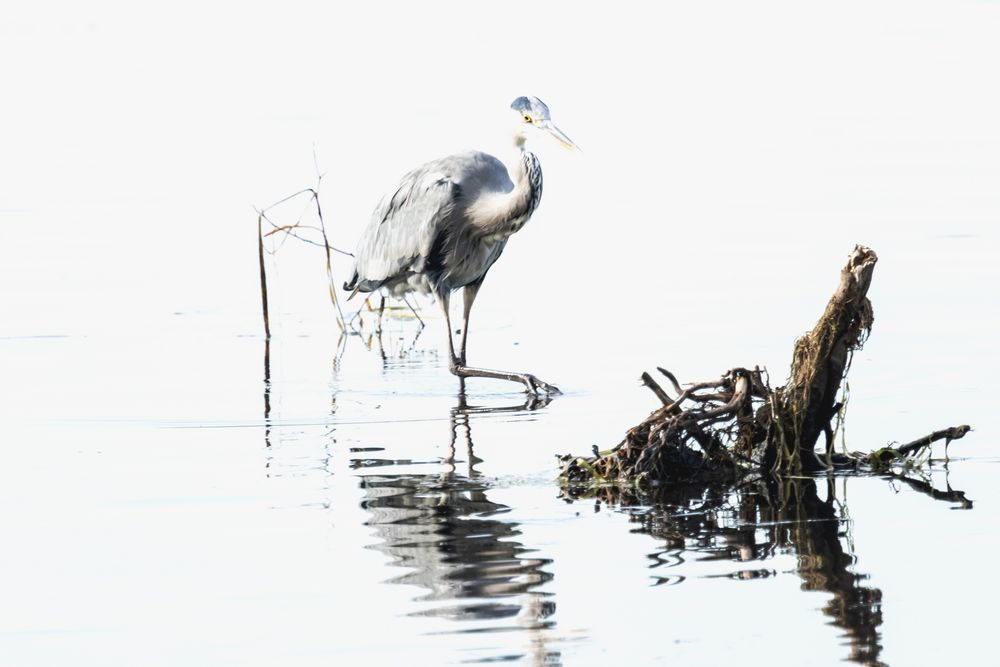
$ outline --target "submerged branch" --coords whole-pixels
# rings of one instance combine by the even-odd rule
[[[962,425],[936,431],[924,437],[896,448],[900,454],[907,455],[912,455],[929,446],[934,442],[945,439],[947,445],[953,440],[960,439],[966,435],[972,428],[968,425]]]
[[[876,450],[868,454],[854,452],[848,459],[849,462],[863,464],[876,470],[886,470],[894,463],[910,458],[915,457],[936,442],[942,440],[946,441],[946,447],[953,440],[962,438],[972,429],[967,424],[939,430],[912,442],[896,447],[887,446]]]

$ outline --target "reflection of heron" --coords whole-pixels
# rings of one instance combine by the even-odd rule
[[[511,508],[488,499],[490,485],[474,467],[479,461],[473,450],[471,415],[539,409],[546,397],[531,397],[522,405],[492,408],[468,405],[461,394],[458,405],[451,410],[449,453],[443,462],[446,470],[432,474],[387,474],[386,460],[372,462],[379,469],[360,477],[365,496],[362,506],[371,514],[367,523],[375,529],[381,541],[372,547],[389,555],[396,566],[410,569],[391,582],[419,586],[427,592],[419,600],[427,604],[413,614],[486,625],[456,631],[487,631],[522,628],[541,655],[535,664],[550,664],[560,656],[546,645],[542,631],[553,626],[554,601],[549,593],[537,590],[554,576],[546,570],[552,561],[533,555],[533,550],[519,541],[520,525],[505,516]],[[467,453],[467,466],[456,467],[462,439]],[[358,470],[370,467],[366,461]]]
[[[510,105],[517,118],[513,139],[521,157],[510,170],[497,158],[481,152],[467,152],[432,161],[406,174],[397,188],[379,204],[359,243],[353,277],[344,285],[345,290],[367,292],[383,289],[398,297],[414,291],[433,294],[446,315],[451,372],[461,378],[484,377],[523,382],[528,392],[558,393],[558,389],[530,374],[474,368],[466,366],[466,343],[470,310],[489,268],[499,258],[510,236],[522,228],[539,204],[542,191],[542,174],[538,158],[524,147],[529,135],[544,131],[569,149],[576,145],[551,122],[548,107],[536,97],[519,97]],[[460,343],[456,354],[451,329],[449,309],[451,291],[464,287],[464,311]]]

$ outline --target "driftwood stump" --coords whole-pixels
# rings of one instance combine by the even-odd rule
[[[853,353],[863,347],[874,321],[872,305],[867,296],[877,258],[873,251],[856,245],[841,273],[839,283],[815,327],[796,341],[788,383],[772,390],[762,369],[732,368],[716,380],[682,386],[670,371],[658,368],[676,393],[676,399],[647,372],[641,378],[664,404],[626,434],[624,439],[613,448],[590,457],[563,456],[563,479],[565,483],[734,481],[752,473],[800,474],[840,466],[875,466],[917,454],[937,439],[960,439],[970,428],[963,426],[942,430],[900,448],[884,448],[871,454],[834,454],[832,422],[843,408],[837,396],[851,364]],[[818,454],[815,448],[821,434],[826,436],[824,453]]]
[[[854,351],[861,349],[871,330],[874,318],[872,305],[867,296],[877,258],[873,250],[857,245],[841,271],[840,281],[823,314],[812,330],[796,342],[788,385],[777,389],[758,413],[758,419],[774,432],[775,445],[764,454],[763,465],[788,472],[812,472],[825,466],[816,456],[814,447],[821,433],[829,433],[826,444],[827,466],[831,461],[833,442],[830,424],[842,406],[836,401],[841,383],[846,376]]]

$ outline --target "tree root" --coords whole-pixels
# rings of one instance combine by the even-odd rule
[[[863,348],[875,318],[867,295],[877,257],[868,247],[856,246],[841,272],[839,284],[815,327],[796,342],[788,383],[775,389],[770,388],[765,370],[734,367],[716,380],[682,386],[669,370],[658,368],[676,394],[676,399],[647,372],[641,378],[663,405],[630,430],[619,444],[605,452],[596,451],[592,457],[562,456],[562,478],[566,484],[631,484],[723,481],[732,482],[760,473],[805,474],[836,467],[863,467],[882,471],[895,462],[917,455],[936,441],[960,439],[971,429],[964,425],[938,431],[906,445],[881,449],[869,454],[834,454],[832,422],[843,406],[836,398],[856,350]],[[821,434],[826,434],[824,457],[814,448]]]

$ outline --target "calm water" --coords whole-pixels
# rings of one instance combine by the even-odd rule
[[[281,3],[239,10],[178,1],[162,12],[101,0],[85,3],[21,3],[0,21],[4,129],[0,179],[0,665],[383,665],[500,662],[579,665],[992,664],[995,659],[996,554],[1000,551],[1000,425],[995,402],[1000,332],[1000,87],[995,86],[1000,10],[995,2],[922,3],[882,0],[836,6],[775,1],[501,5],[451,2]],[[422,335],[412,320],[390,319],[380,343],[370,323],[339,345],[327,296],[324,260],[315,247],[287,243],[268,262],[274,336],[268,347],[261,336],[255,205],[260,207],[322,179],[323,204],[334,245],[352,248],[376,201],[415,165],[455,150],[509,146],[507,105],[522,94],[539,95],[583,154],[535,145],[545,172],[545,196],[531,223],[510,242],[475,304],[468,359],[487,367],[532,371],[567,392],[550,403],[528,403],[515,386],[471,380],[463,396],[442,362],[442,325],[431,307]],[[686,382],[709,379],[734,366],[765,365],[780,384],[796,337],[812,326],[855,242],[877,250],[874,332],[851,371],[846,447],[865,450],[966,422],[976,428],[922,478],[834,477],[736,489],[674,489],[653,498],[567,497],[556,482],[558,455],[612,446],[655,405],[638,375],[660,364]],[[273,213],[285,225],[304,212],[291,203]],[[350,268],[338,255],[332,271],[341,282]]]
[[[376,338],[352,336],[342,347],[324,338],[146,340],[65,337],[5,339],[1,349],[14,387],[38,372],[53,382],[31,397],[8,391],[5,405],[11,409],[0,498],[6,547],[0,556],[6,600],[0,621],[4,664],[400,664],[516,663],[525,664],[667,663],[907,664],[941,660],[988,664],[989,624],[973,602],[996,591],[991,573],[997,541],[997,460],[978,432],[951,448],[951,460],[911,484],[877,477],[804,479],[735,489],[676,488],[648,497],[565,494],[555,482],[556,455],[608,444],[652,405],[635,383],[604,389],[596,382],[548,402],[529,400],[503,383],[471,383],[462,395],[437,356],[438,321],[414,341],[414,322],[390,321],[380,354]],[[918,640],[913,625],[926,623],[938,641]],[[479,336],[490,341],[510,335],[503,329]],[[32,414],[32,404],[49,399],[45,413]]]

